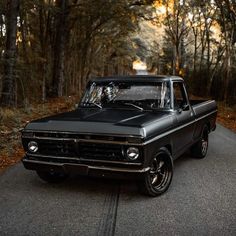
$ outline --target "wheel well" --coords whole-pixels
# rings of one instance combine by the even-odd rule
[[[207,123],[206,123],[208,130],[209,133],[211,129],[211,127],[210,122],[209,122]]]
[[[165,149],[166,147],[172,156],[172,148],[170,144],[166,145],[165,147]]]
[[[209,122],[207,124],[208,130],[210,133],[211,129],[211,123]]]

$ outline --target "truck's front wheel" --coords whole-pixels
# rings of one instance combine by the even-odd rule
[[[47,171],[36,171],[39,177],[43,180],[49,183],[59,183],[64,181],[67,177],[68,176],[64,173],[53,172]]]
[[[172,179],[173,173],[173,161],[170,153],[166,148],[162,148],[156,155],[152,160],[152,162],[150,166],[151,167],[149,171],[145,173],[144,179],[139,183],[140,188],[142,192],[150,196],[157,196],[165,192],[169,187]]]

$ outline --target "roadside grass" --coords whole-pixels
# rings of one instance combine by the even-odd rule
[[[225,127],[230,129],[236,132],[236,105],[230,107],[225,104],[226,103],[220,102],[218,104],[218,111],[217,122]]]
[[[5,108],[0,108],[0,172],[8,167],[13,165],[19,162],[22,158],[24,154],[24,151],[21,146],[20,131],[29,121],[58,113],[72,110],[77,102],[79,101],[79,97],[74,96],[51,99],[47,103],[34,104],[30,105],[24,108],[13,109]],[[230,129],[236,132],[236,104],[232,107],[227,106],[223,103],[218,103],[218,113],[217,122]]]

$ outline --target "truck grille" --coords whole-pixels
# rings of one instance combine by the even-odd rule
[[[76,157],[77,155],[75,144],[74,142],[56,141],[40,140],[39,142],[38,140],[39,149],[39,153],[43,155],[59,156],[59,157],[63,156],[64,157]]]
[[[119,145],[105,144],[89,143],[85,143],[87,142],[83,143],[80,143],[79,146],[79,156],[84,159],[102,160],[117,161],[121,161],[125,160],[122,149],[123,148]]]
[[[98,143],[82,142],[76,143],[73,141],[63,141],[41,140],[37,140],[39,148],[39,154],[49,156],[75,158],[86,160],[92,160],[115,161],[124,161],[125,159],[124,155],[123,154],[123,149],[121,145],[111,144],[102,144]]]

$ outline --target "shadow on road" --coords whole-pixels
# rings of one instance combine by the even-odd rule
[[[71,176],[62,183],[56,184],[47,183],[41,180],[36,174],[32,172],[30,176],[30,183],[34,188],[38,188],[48,190],[53,189],[55,192],[55,189],[65,192],[81,193],[90,195],[90,194],[95,192],[108,193],[119,186],[121,186],[121,193],[125,193],[131,197],[140,196],[139,190],[137,186],[137,181],[133,180],[125,180],[105,178],[94,177],[74,175]],[[188,152],[179,158],[174,162],[174,171],[176,174],[183,164],[186,164],[195,160]]]

